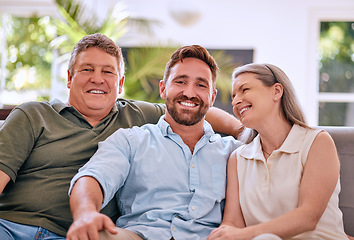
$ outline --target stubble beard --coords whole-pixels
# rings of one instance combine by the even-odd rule
[[[199,99],[195,98],[194,97],[189,99],[189,98],[185,96],[181,96],[174,99],[170,99],[169,97],[166,97],[166,107],[168,112],[174,120],[176,122],[182,125],[189,126],[195,125],[196,124],[200,122],[205,116],[209,108],[209,104],[205,104],[205,102]],[[183,109],[179,111],[177,105],[179,100],[180,101],[185,101],[183,100],[188,100],[199,104],[198,110],[195,112],[191,110],[185,109]]]

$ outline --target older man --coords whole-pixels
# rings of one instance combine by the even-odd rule
[[[221,222],[223,201],[225,197],[226,175],[226,163],[231,152],[241,144],[230,137],[223,138],[216,134],[205,120],[205,115],[214,102],[216,95],[215,85],[217,65],[205,48],[195,45],[180,48],[172,56],[166,67],[164,78],[160,83],[160,93],[166,104],[166,114],[162,116],[157,124],[149,124],[129,129],[120,129],[100,144],[97,152],[72,180],[72,189],[70,202],[74,221],[67,234],[68,240],[85,239],[171,239],[180,240],[205,239]],[[118,229],[109,218],[99,212],[101,205],[105,205],[117,194],[117,199],[122,215],[117,222]]]

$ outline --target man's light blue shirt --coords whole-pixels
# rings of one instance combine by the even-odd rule
[[[103,206],[117,194],[117,201],[122,215],[117,221],[116,226],[133,231],[145,239],[171,239],[172,237],[176,240],[204,239],[221,223],[226,184],[226,166],[229,155],[241,144],[232,137],[222,137],[214,132],[208,122],[204,121],[204,136],[196,143],[193,154],[178,134],[174,133],[162,115],[157,125],[147,124],[141,127],[134,127],[130,129],[120,129],[98,145],[98,150],[86,165],[81,168],[71,182],[70,191],[77,178],[84,176],[92,176],[100,183],[104,196]]]

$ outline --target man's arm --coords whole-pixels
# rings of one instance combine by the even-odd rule
[[[2,193],[5,187],[8,183],[10,181],[10,177],[4,172],[0,170],[0,194]]]
[[[102,230],[107,229],[111,234],[116,234],[117,232],[115,225],[109,217],[103,214],[99,213],[102,204],[103,198],[103,194],[100,186],[96,179],[88,176],[85,176],[78,179],[72,189],[70,199],[70,206],[74,222],[70,227],[67,234],[67,239],[83,239],[98,240],[98,232]]]
[[[234,116],[223,110],[219,108],[213,107],[211,107],[208,111],[206,115],[206,121],[208,121],[212,126],[215,132],[221,133],[234,136],[236,138],[242,130],[242,126],[239,120]]]

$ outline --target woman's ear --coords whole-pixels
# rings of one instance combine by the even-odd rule
[[[283,87],[280,83],[276,83],[273,85],[274,89],[274,101],[276,101],[280,99],[281,99],[281,98],[283,94]]]

